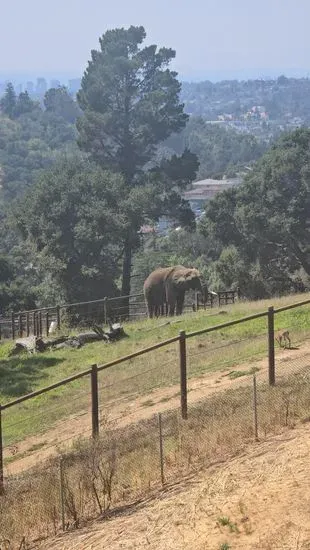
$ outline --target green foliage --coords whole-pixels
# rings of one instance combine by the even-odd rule
[[[52,88],[47,91],[44,98],[44,104],[45,108],[48,113],[52,113],[58,116],[63,118],[66,122],[71,123],[75,123],[78,116],[79,116],[80,112],[76,103],[70,95],[65,87],[63,86],[57,88]]]
[[[178,230],[171,230],[166,236],[160,236],[155,233],[150,236],[144,236],[143,248],[136,253],[133,260],[132,287],[132,293],[138,293],[142,291],[143,283],[150,272],[159,267],[163,267],[180,264],[187,266],[192,266],[198,268],[206,282],[210,279],[212,259],[217,257],[218,252],[215,244],[210,243],[202,234],[195,231],[190,232],[179,227]]]
[[[120,243],[126,230],[126,221],[120,209],[120,198],[123,194],[124,185],[121,177],[104,172],[89,163],[78,160],[61,162],[51,170],[42,175],[23,200],[16,204],[12,211],[11,222],[28,245],[34,248],[32,260],[42,282],[41,293],[48,302],[58,287],[61,299],[68,301],[79,299],[91,300],[107,295],[115,294],[116,290],[113,282],[118,270],[118,257],[120,253]],[[47,291],[47,284],[51,284],[51,295]]]
[[[204,235],[219,240],[225,249],[214,267],[222,281],[240,286],[249,297],[259,297],[277,292],[302,289],[310,273],[310,228],[309,223],[310,201],[309,171],[310,155],[309,151],[310,137],[310,129],[300,129],[281,138],[262,158],[247,177],[243,185],[218,195],[206,206],[206,216],[200,227]]]
[[[69,124],[62,118],[51,113],[42,111],[37,105],[33,110],[27,112],[21,111],[19,116],[13,120],[0,115],[0,164],[2,168],[2,187],[1,191],[3,201],[8,201],[26,191],[28,187],[32,185],[36,177],[44,170],[52,166],[57,159],[66,152],[74,151],[75,146],[74,142],[75,136],[74,126]]]
[[[250,134],[241,134],[231,129],[227,129],[205,122],[202,118],[191,116],[185,128],[179,135],[175,135],[168,139],[165,144],[167,148],[178,152],[186,146],[194,153],[198,156],[200,164],[198,175],[198,179],[211,178],[220,178],[225,174],[228,176],[235,176],[240,169],[256,160],[266,151],[267,145]]]
[[[256,105],[264,106],[272,120],[281,120],[285,124],[289,115],[293,117],[302,117],[307,123],[310,118],[309,100],[310,78],[287,78],[282,75],[278,79],[237,81],[238,80],[225,80],[214,83],[207,81],[195,83],[183,83],[182,90],[182,97],[187,112],[193,115],[202,116],[208,120],[216,120],[218,115],[225,113],[239,116]]]
[[[8,83],[7,87],[6,88],[4,96],[1,98],[0,103],[0,107],[2,112],[10,118],[14,118],[17,100],[16,98],[16,94],[12,83]]]
[[[169,213],[183,224],[193,224],[193,215],[186,202],[181,199],[180,192],[188,182],[194,179],[198,166],[197,158],[186,149],[180,157],[174,156],[170,159],[160,159],[156,156],[158,144],[184,127],[188,117],[183,111],[183,105],[179,99],[181,85],[176,78],[177,74],[167,68],[176,53],[167,47],[158,49],[156,45],[140,47],[146,36],[144,27],[131,27],[127,29],[116,29],[106,32],[100,39],[100,50],[92,50],[92,57],[84,74],[78,96],[78,103],[84,115],[76,121],[79,134],[78,142],[81,148],[102,166],[119,173],[123,176],[126,185],[124,199],[127,203],[126,215],[128,223],[128,230],[124,240],[124,253],[122,293],[128,295],[130,290],[131,254],[138,244],[137,233],[142,224],[159,219],[161,215]]]
[[[85,115],[78,121],[80,146],[94,157],[101,164],[117,170],[124,174],[127,183],[131,185],[139,169],[144,168],[145,164],[153,158],[156,145],[168,137],[172,132],[176,132],[183,128],[188,117],[183,112],[183,105],[179,102],[180,84],[176,78],[176,73],[166,68],[175,56],[174,50],[163,48],[158,49],[155,45],[139,48],[146,36],[144,27],[132,27],[128,29],[116,29],[106,32],[100,39],[100,51],[92,50],[92,57],[82,79],[81,90],[78,94],[78,102]]]

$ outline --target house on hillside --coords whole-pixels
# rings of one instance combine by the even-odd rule
[[[229,189],[241,183],[242,179],[238,177],[239,178],[231,178],[220,180],[208,179],[197,181],[192,184],[192,188],[184,193],[184,198],[189,201],[191,207],[198,218],[201,214],[205,205],[207,201],[211,199],[218,193],[227,189]]]
[[[220,180],[208,179],[202,180],[192,183],[192,188],[189,190],[183,193],[183,197],[188,200],[197,220],[203,213],[206,202],[214,197],[218,193],[234,186],[239,185],[242,181],[242,177],[238,178],[229,178]],[[153,226],[145,225],[141,227],[140,232],[143,235],[149,235],[155,233],[162,235],[165,235],[174,225],[173,221],[167,216],[162,216],[155,227]]]

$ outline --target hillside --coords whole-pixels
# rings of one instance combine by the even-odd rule
[[[187,478],[142,501],[115,514],[107,521],[99,521],[77,532],[66,534],[41,545],[42,550],[102,550],[106,548],[113,550],[133,548],[137,549],[164,550],[170,549],[177,550],[308,550],[310,546],[308,465],[310,438],[310,428],[307,424],[268,439],[264,442],[248,446],[240,456],[212,466],[209,470]]]
[[[271,304],[277,307],[307,299],[310,294],[302,294],[279,299],[253,302],[240,302],[229,306],[187,314],[169,321],[160,319],[132,322],[124,326],[128,337],[112,346],[99,341],[88,345],[79,350],[69,349],[56,350],[33,356],[8,357],[11,344],[1,344],[0,376],[1,384],[0,402],[4,404],[33,391],[43,388],[84,370],[94,363],[101,365],[175,336],[180,330],[195,331],[261,311],[266,311]],[[82,433],[91,431],[89,376],[61,387],[4,411],[2,420],[5,445],[4,453],[6,466],[10,472],[16,472],[55,452],[58,445],[71,441]],[[179,405],[179,352],[177,342],[147,354],[103,371],[99,375],[99,409],[102,417],[108,415],[110,419],[119,418],[127,414],[129,404],[134,412],[141,407],[142,418]],[[197,379],[196,399],[206,396],[210,388],[222,389],[225,381],[220,375],[231,371],[236,372],[236,379],[226,379],[229,385],[240,383],[239,372],[245,371],[245,375],[261,370],[258,374],[265,381],[267,377],[266,318],[262,318],[187,340],[187,353],[189,388],[194,387]],[[303,342],[302,348],[293,352],[296,359],[305,353],[305,338],[309,337],[310,317],[309,307],[305,306],[278,314],[275,319],[275,328],[289,328],[293,342]],[[285,360],[285,352],[276,348],[276,352]],[[138,420],[138,416],[128,418],[129,423]],[[78,424],[73,420],[77,417],[81,418]],[[241,382],[249,377],[243,375]],[[291,364],[284,365],[291,370]]]
[[[120,510],[134,509],[136,503],[152,502],[154,495],[162,496],[161,485],[172,489],[175,483],[204,471],[213,472],[214,463],[229,464],[231,459],[252,451],[255,438],[265,445],[274,435],[279,437],[309,420],[310,307],[305,305],[276,314],[275,327],[289,329],[292,343],[291,349],[276,348],[276,387],[268,386],[268,367],[265,316],[260,318],[190,338],[186,341],[188,378],[188,420],[183,420],[180,415],[179,351],[177,341],[99,373],[100,437],[91,443],[91,427],[90,378],[81,379],[2,412],[2,427],[4,443],[5,487],[4,499],[0,500],[0,531],[11,544],[19,545],[24,536],[28,544],[38,539],[47,541],[52,535],[78,527],[106,513],[113,516]],[[77,361],[87,358],[108,360],[174,335],[184,327],[188,332],[217,324],[218,320],[239,319],[243,315],[266,310],[270,302],[241,302],[219,310],[202,311],[166,321],[154,320],[129,324],[125,327],[129,337],[115,345],[95,343],[78,350],[60,350],[36,357],[3,359],[0,373],[12,381],[21,374],[30,376],[29,380],[42,387],[47,378],[80,371],[82,364]],[[237,508],[227,508],[225,501],[217,500],[217,488],[209,493],[202,477],[195,486],[202,484],[202,510],[204,497],[215,506],[207,531],[201,525],[202,537],[197,539],[197,548],[208,547],[202,538],[209,535],[221,544],[229,544],[237,534],[242,543],[241,533],[254,534],[249,512],[236,500],[241,516],[237,514]],[[120,535],[122,528],[111,535],[117,549],[128,545]],[[256,407],[258,418],[255,428],[253,413],[253,374],[256,380]],[[185,548],[192,543],[192,527],[187,534],[178,529]],[[155,526],[147,538],[163,549],[164,539],[157,538]],[[197,504],[191,517],[200,530],[200,510]],[[291,296],[273,301],[275,306],[287,305],[293,301]],[[92,544],[105,539],[95,531],[89,535]],[[134,539],[133,534],[131,547],[142,547],[146,543]],[[70,545],[78,543],[67,534],[61,541],[70,540]],[[78,548],[87,548],[87,534]],[[158,436],[162,442],[162,457],[160,461]],[[222,526],[213,525],[215,513]],[[294,296],[296,302],[309,295]],[[175,513],[168,508],[167,513],[173,518]],[[42,357],[42,371],[38,367]]]

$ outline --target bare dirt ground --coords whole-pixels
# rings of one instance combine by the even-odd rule
[[[52,550],[119,550],[124,549],[185,550],[310,550],[310,483],[309,474],[310,424],[302,424],[293,430],[287,430],[279,436],[270,437],[267,441],[249,446],[241,456],[211,467],[206,471],[167,488],[141,503],[129,507],[117,516],[95,522],[84,529],[66,534],[42,544],[39,549]]]
[[[63,448],[80,436],[90,435],[91,429],[91,414],[90,409],[59,422],[52,428],[42,434],[29,437],[16,445],[5,448],[4,457],[15,457],[14,461],[10,462],[5,468],[5,475],[17,474],[48,458],[57,452],[58,448]],[[121,427],[148,417],[160,412],[178,407],[180,402],[179,391],[179,385],[156,389],[148,394],[134,399],[130,397],[108,405],[109,408],[101,411],[103,422],[106,417]],[[268,378],[267,357],[257,362],[244,363],[237,367],[211,372],[196,378],[188,379],[188,401],[190,405],[215,393],[223,391],[229,388],[235,388],[252,383],[252,376],[247,375],[231,380],[228,375],[231,370],[248,371],[250,367],[258,367],[257,382],[265,382]],[[277,361],[276,374],[277,380],[310,365],[310,342],[304,342],[299,348],[283,349],[277,352]]]

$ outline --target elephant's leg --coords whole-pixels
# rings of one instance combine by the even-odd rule
[[[147,305],[148,315],[150,319],[153,318],[153,308],[152,304],[148,303]]]
[[[168,311],[170,316],[174,316],[175,312],[175,310],[176,302],[173,300],[168,303]]]
[[[183,310],[185,294],[185,292],[180,292],[177,297],[177,315],[181,315]]]

